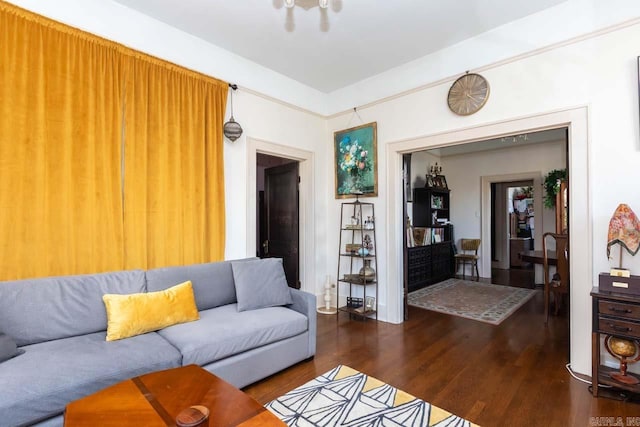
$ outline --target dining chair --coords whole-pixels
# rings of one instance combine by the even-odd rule
[[[478,250],[482,239],[461,239],[460,244],[461,252],[454,255],[455,263],[455,271],[457,275],[459,264],[462,264],[463,274],[463,279],[465,279],[465,268],[466,264],[471,264],[471,276],[473,277],[475,267],[476,276],[476,280],[479,280],[478,259],[479,261]]]
[[[544,283],[545,324],[548,322],[550,301],[550,294],[553,293],[554,297],[554,303],[555,315],[557,315],[560,307],[563,295],[568,294],[570,282],[568,256],[568,235],[548,232],[543,234],[543,261]],[[556,267],[555,272],[551,277],[550,273],[548,252],[547,245],[547,238],[552,238],[555,242],[555,247]]]

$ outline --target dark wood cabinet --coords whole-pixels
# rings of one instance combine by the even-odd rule
[[[409,292],[434,284],[452,277],[454,267],[453,262],[452,245],[450,241],[439,243],[435,243],[430,245],[408,248],[408,290]]]
[[[450,190],[430,188],[414,188],[413,199],[413,227],[423,227],[427,229],[427,235],[434,234],[434,239],[426,238],[429,244],[407,248],[407,284],[409,292],[443,281],[454,276],[453,241],[453,227],[450,223]]]
[[[591,292],[592,300],[592,392],[594,397],[598,397],[598,384],[602,384],[633,392],[640,393],[640,384],[626,384],[612,378],[611,374],[619,371],[602,364],[600,356],[601,348],[601,335],[618,337],[630,340],[640,340],[640,296],[636,295],[622,294],[605,291],[601,291],[598,287],[594,287]],[[627,375],[640,379],[637,374],[627,373]]]

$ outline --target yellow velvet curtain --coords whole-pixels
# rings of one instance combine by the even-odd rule
[[[124,211],[126,260],[128,268],[148,268],[224,259],[225,224],[224,219],[223,139],[222,130],[228,85],[223,82],[200,78],[197,74],[151,61],[136,59],[131,62],[126,90],[125,169],[125,207]]]
[[[23,10],[0,0],[0,280],[106,271],[218,260],[224,257],[224,200],[222,126],[227,90],[225,83],[173,65]]]
[[[4,3],[0,3],[0,280],[73,273],[85,273],[123,268],[123,230],[120,180],[123,76],[123,58],[112,49],[86,39],[73,30],[63,31],[60,27]]]

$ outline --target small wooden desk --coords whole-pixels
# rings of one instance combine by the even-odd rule
[[[539,250],[534,250],[532,251],[524,251],[519,253],[519,256],[522,261],[529,262],[542,265],[544,257],[543,256],[543,251]],[[547,257],[549,265],[557,265],[557,260],[555,251],[547,250]]]
[[[640,384],[626,384],[618,381],[610,375],[620,371],[601,364],[600,350],[601,348],[600,335],[608,335],[636,341],[640,339],[640,296],[628,294],[621,294],[612,292],[602,291],[597,287],[593,287],[591,292],[592,300],[592,393],[594,397],[598,397],[599,383],[640,394]],[[636,374],[628,373],[627,375],[639,379]]]
[[[202,405],[210,409],[209,426],[285,426],[283,422],[252,398],[235,387],[195,364],[182,367],[156,372],[126,380],[67,405],[64,418],[64,426],[139,427],[157,427],[175,426],[175,418],[184,409],[194,405]]]

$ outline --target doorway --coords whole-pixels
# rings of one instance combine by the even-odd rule
[[[390,143],[386,145],[387,196],[390,201],[387,211],[389,249],[385,258],[390,283],[402,283],[403,276],[402,239],[405,223],[402,213],[402,154],[458,144],[462,141],[476,141],[520,132],[562,128],[568,128],[568,173],[570,180],[568,223],[572,230],[584,230],[584,232],[570,234],[571,259],[569,265],[572,285],[570,289],[571,361],[572,368],[579,373],[589,373],[591,366],[591,327],[585,319],[590,319],[591,298],[589,292],[593,283],[591,233],[592,208],[588,202],[588,154],[590,145],[588,135],[588,108],[583,106],[507,120],[405,140]],[[403,288],[389,287],[386,319],[394,323],[403,322]],[[482,207],[473,225],[487,231],[487,240],[481,244],[482,253],[490,253],[490,198],[482,199]],[[482,194],[490,195],[490,181],[482,180]],[[490,257],[485,257],[487,265],[483,265],[485,272],[490,268]],[[579,265],[571,261],[580,259]]]
[[[256,256],[263,258],[273,257],[282,259],[286,278],[289,286],[298,289],[300,288],[300,264],[299,213],[300,209],[299,196],[299,163],[295,160],[265,154],[257,153],[256,160],[256,208]]]
[[[521,259],[520,254],[524,251],[534,251],[535,238],[536,198],[541,197],[539,188],[536,192],[533,179],[517,181],[491,182],[491,283],[495,284],[529,288],[535,288],[535,273],[533,264]],[[541,212],[537,211],[539,217]]]

